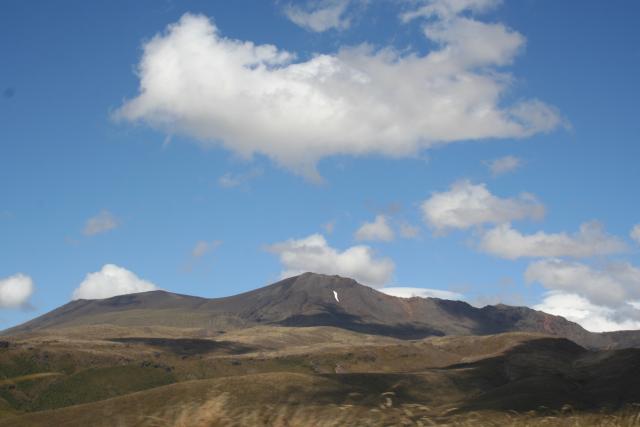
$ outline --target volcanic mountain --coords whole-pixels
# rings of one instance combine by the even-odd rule
[[[465,302],[431,298],[399,298],[382,293],[348,278],[310,273],[304,273],[255,290],[229,297],[210,299],[158,291],[131,294],[96,300],[76,300],[23,324],[4,331],[3,335],[13,335],[61,328],[92,325],[141,326],[162,326],[220,331],[241,329],[258,325],[272,325],[296,327],[319,326],[331,326],[363,333],[407,339],[416,339],[431,336],[466,335],[486,335],[507,332],[533,332],[567,338],[587,348],[613,348],[640,347],[640,334],[633,331],[597,334],[587,331],[580,326],[563,318],[524,307],[516,307],[500,304],[476,308]]]

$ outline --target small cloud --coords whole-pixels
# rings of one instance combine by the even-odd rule
[[[630,233],[630,237],[636,242],[639,244],[640,244],[640,224],[636,224],[632,229]]]
[[[21,273],[16,274],[0,280],[0,308],[28,308],[28,301],[34,291],[34,287],[32,278]]]
[[[515,171],[517,169],[522,166],[522,160],[517,157],[509,155],[486,162],[485,162],[494,177]]]
[[[106,210],[102,210],[99,214],[87,220],[87,221],[83,230],[83,234],[86,236],[92,236],[103,233],[107,232],[116,228],[119,226],[119,222],[115,216],[110,212]]]
[[[355,239],[359,241],[393,241],[396,235],[387,222],[387,217],[384,215],[377,215],[374,221],[375,222],[365,223],[355,232]]]
[[[141,279],[134,273],[126,269],[113,264],[105,264],[100,271],[88,274],[80,285],[73,291],[72,300],[83,299],[101,299],[108,298],[119,295],[151,291],[159,289],[154,283]]]
[[[399,232],[401,237],[407,239],[413,239],[418,237],[420,233],[420,227],[412,225],[406,222],[402,222],[399,227]]]
[[[287,6],[284,10],[285,15],[295,24],[310,31],[317,32],[323,32],[332,29],[342,30],[347,29],[350,25],[350,19],[343,17],[349,4],[349,0],[324,0],[324,1],[309,3],[307,8],[291,5]]]

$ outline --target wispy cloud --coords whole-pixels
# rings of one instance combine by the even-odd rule
[[[229,189],[232,188],[244,187],[248,185],[249,182],[256,178],[260,177],[263,173],[262,169],[257,168],[243,173],[234,173],[228,172],[218,178],[218,184],[220,187]]]
[[[103,210],[95,216],[87,220],[84,227],[83,232],[84,236],[92,236],[110,231],[118,227],[119,223],[118,219],[110,212],[106,210]]]
[[[502,175],[516,170],[521,167],[522,161],[520,158],[510,155],[499,158],[486,162],[486,163],[491,172],[494,177]]]
[[[214,240],[208,241],[202,240],[197,242],[191,250],[189,258],[184,267],[185,272],[191,272],[202,258],[203,258],[208,254],[213,252],[223,244],[223,240]]]
[[[289,5],[284,8],[284,12],[289,19],[296,24],[310,31],[317,32],[323,32],[332,29],[342,30],[348,28],[350,24],[350,19],[344,15],[349,4],[349,0],[326,0],[322,1],[309,2],[305,8],[298,5]]]
[[[219,247],[223,242],[220,240],[216,240],[212,241],[198,241],[192,250],[191,255],[194,258],[200,258]]]

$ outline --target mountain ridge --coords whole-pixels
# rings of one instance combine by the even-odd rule
[[[105,324],[124,326],[166,326],[215,330],[238,329],[262,324],[288,326],[332,326],[364,333],[407,339],[418,339],[430,336],[465,335],[486,335],[507,332],[536,332],[569,339],[587,348],[617,348],[640,347],[640,331],[619,331],[607,333],[593,333],[564,318],[525,307],[517,307],[500,304],[476,308],[465,302],[427,297],[401,298],[385,294],[349,278],[312,273],[304,273],[266,286],[239,294],[220,298],[207,298],[178,294],[162,290],[115,296],[110,298],[94,300],[79,299],[70,302],[34,319],[1,332],[4,336],[41,331],[52,328]]]

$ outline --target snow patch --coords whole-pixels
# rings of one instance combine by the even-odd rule
[[[334,289],[333,291],[334,297],[337,302],[339,302],[339,299],[338,294]]]

